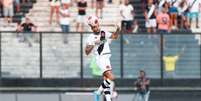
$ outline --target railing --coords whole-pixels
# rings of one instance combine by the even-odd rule
[[[53,32],[24,33],[24,34],[12,32],[0,32],[1,45],[0,43],[1,50],[0,63],[1,61],[0,70],[0,74],[1,79],[45,79],[80,79],[84,80],[93,78],[89,64],[92,56],[86,56],[83,50],[85,45],[85,41],[89,33],[79,33],[71,32],[67,34],[63,33]],[[148,77],[155,79],[161,80],[170,79],[201,79],[201,47],[199,43],[201,38],[200,34],[196,34],[179,32],[177,33],[165,34],[161,34],[151,35],[146,33],[128,34],[121,34],[118,40],[112,41],[111,46],[112,53],[111,62],[113,69],[114,75],[115,73],[117,79],[133,79],[138,77],[138,71],[142,69],[146,71]],[[181,55],[176,63],[176,70],[170,74],[165,71],[164,63],[163,58],[168,55],[177,55],[181,53]],[[68,42],[64,42],[66,38]],[[23,40],[24,37],[27,40]]]

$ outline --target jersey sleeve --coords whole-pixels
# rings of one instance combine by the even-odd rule
[[[86,45],[95,45],[95,43],[93,39],[93,36],[90,35],[87,39],[86,41]]]

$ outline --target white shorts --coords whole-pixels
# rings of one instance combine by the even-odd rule
[[[8,17],[13,17],[14,13],[13,5],[8,6],[10,7],[4,7],[3,10],[4,16],[6,17],[10,16]]]
[[[110,62],[110,59],[111,55],[109,54],[105,55],[97,55],[96,57],[96,61],[97,65],[100,69],[102,73],[102,74],[107,71],[110,70],[112,70]]]
[[[86,15],[78,15],[77,18],[77,22],[80,23],[85,23]]]
[[[56,2],[53,1],[49,4],[52,6],[60,6],[60,1],[56,1]]]
[[[145,22],[146,29],[147,28],[154,27],[158,26],[156,24],[156,19],[149,19],[149,20]]]

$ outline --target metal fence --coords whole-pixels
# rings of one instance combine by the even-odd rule
[[[1,61],[0,70],[0,74],[1,78],[38,78],[42,79],[51,78],[79,78],[83,79],[87,78],[91,78],[95,77],[91,74],[91,69],[89,65],[92,56],[86,56],[84,53],[85,42],[87,37],[90,33],[76,33],[72,32],[67,34],[63,33],[51,32],[27,33],[5,32],[0,32],[0,38],[1,42],[0,44],[1,50],[0,63]],[[200,62],[201,52],[200,41],[201,37],[200,34],[194,34],[186,32],[176,32],[178,33],[162,34],[157,34],[153,35],[145,33],[125,34],[121,34],[118,40],[112,41],[111,46],[112,53],[111,62],[113,69],[113,71],[117,78],[129,79],[130,78],[136,78],[138,75],[138,71],[142,69],[146,71],[148,76],[155,79],[170,79],[168,78],[181,79],[183,78],[188,79],[201,79],[201,66]],[[164,61],[163,61],[165,56],[174,55],[176,56],[181,53],[182,54],[176,62],[176,68],[173,74],[167,74],[165,70]]]

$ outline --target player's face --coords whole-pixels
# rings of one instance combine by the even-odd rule
[[[99,32],[99,26],[97,25],[95,26],[90,26],[93,32]]]
[[[145,75],[145,73],[144,72],[140,72],[140,77],[144,77]]]

